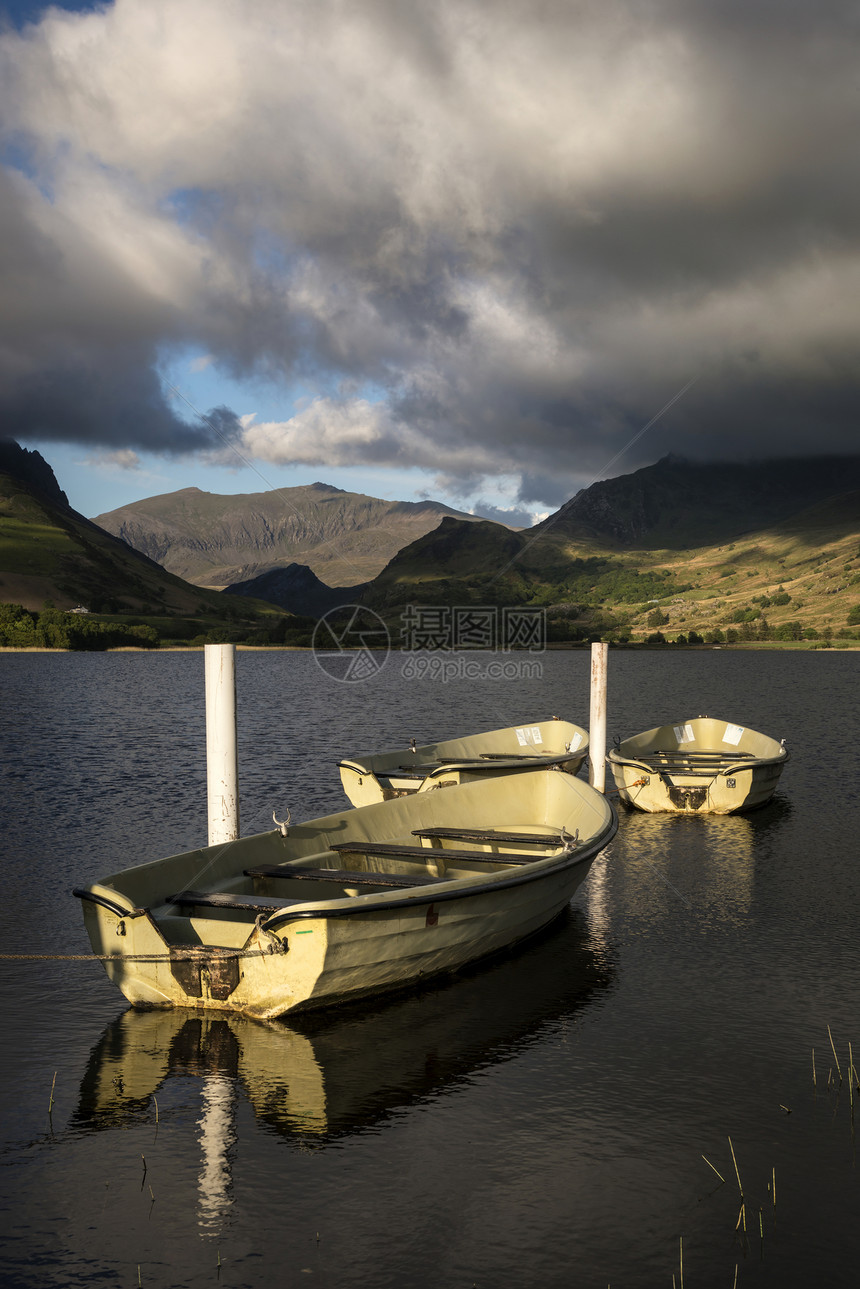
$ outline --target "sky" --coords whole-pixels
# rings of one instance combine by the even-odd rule
[[[76,509],[90,515],[187,485],[230,494],[321,481],[379,497],[424,498],[525,525],[598,479],[632,472],[671,452],[699,461],[857,452],[860,417],[860,10],[835,0],[407,0],[131,0],[50,7],[10,0],[0,9],[0,433],[44,454]]]

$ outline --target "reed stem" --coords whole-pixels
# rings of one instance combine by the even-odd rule
[[[711,1162],[702,1154],[702,1158],[715,1173],[722,1183],[726,1182],[724,1178]]]
[[[853,1095],[855,1075],[856,1071],[854,1066],[852,1045],[850,1040],[848,1045],[849,1055],[849,1072],[848,1076],[849,1084],[849,1103],[853,1111]]]
[[[828,1024],[827,1029],[831,1047],[836,1065],[840,1083],[841,1085],[842,1079],[841,1068],[839,1064],[838,1058],[830,1027]]]
[[[52,1114],[52,1110],[54,1102],[54,1093],[57,1074],[57,1071],[55,1070],[52,1081],[48,1113],[50,1118]]]
[[[736,1175],[741,1198],[743,1201],[744,1194],[734,1150],[730,1135],[728,1138]]]

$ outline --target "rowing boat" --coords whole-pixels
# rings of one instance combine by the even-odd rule
[[[103,958],[107,974],[135,1007],[183,1006],[230,1011],[263,1018],[339,1003],[356,997],[413,984],[508,947],[543,927],[565,907],[618,826],[615,813],[604,797],[582,781],[553,768],[493,777],[347,810],[326,817],[127,868],[73,893],[82,900],[85,923],[94,952]]]
[[[677,724],[661,726],[618,742],[607,754],[620,799],[627,805],[649,812],[708,813],[724,815],[760,806],[771,798],[789,755],[784,743],[740,725],[704,716]]]
[[[588,734],[583,728],[557,718],[533,724],[506,728],[418,746],[413,738],[409,747],[342,760],[338,765],[344,790],[350,801],[357,806],[411,794],[435,786],[438,781],[465,783],[477,777],[545,766],[558,766],[568,773],[577,774],[588,752]]]

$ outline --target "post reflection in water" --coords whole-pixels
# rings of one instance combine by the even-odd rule
[[[588,880],[580,892],[580,898],[586,905],[594,943],[604,949],[607,945],[610,927],[608,896],[607,873],[613,850],[613,844],[611,843],[595,860],[590,871]]]
[[[230,1166],[239,1145],[234,1120],[240,1089],[260,1122],[302,1148],[323,1146],[341,1136],[369,1129],[381,1130],[391,1113],[424,1098],[444,1093],[480,1068],[509,1059],[544,1036],[550,1027],[565,1028],[613,982],[613,969],[606,943],[593,937],[588,919],[570,908],[550,929],[518,951],[424,990],[283,1022],[259,1022],[232,1015],[212,1016],[182,1010],[139,1012],[129,1009],[108,1026],[92,1052],[82,1084],[75,1122],[79,1130],[115,1129],[152,1113],[152,1099],[170,1079],[188,1075],[203,1079],[203,1112],[199,1125],[203,1161],[199,1179],[199,1227],[209,1233],[216,1231],[230,1205]]]
[[[233,1079],[219,1073],[208,1073],[203,1077],[202,1088],[203,1113],[200,1122],[200,1142],[202,1154],[202,1165],[198,1183],[199,1199],[198,1208],[200,1229],[205,1234],[214,1236],[220,1234],[224,1219],[230,1209],[232,1184],[230,1154],[237,1141],[235,1110],[236,1087]]]

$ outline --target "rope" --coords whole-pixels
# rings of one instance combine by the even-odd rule
[[[221,961],[225,960],[263,956],[269,956],[281,951],[273,947],[267,949],[253,950],[222,951],[216,950],[177,949],[172,954],[18,954],[0,953],[0,960],[13,961],[106,961],[168,962],[180,959],[196,959],[202,962],[208,962],[216,958]]]

